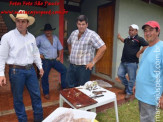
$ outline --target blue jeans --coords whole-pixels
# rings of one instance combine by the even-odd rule
[[[25,110],[25,108],[23,102],[23,96],[24,86],[26,86],[26,87],[29,92],[31,98],[32,106],[32,107],[34,111],[34,119],[35,121],[39,121],[43,120],[43,113],[42,104],[40,96],[40,91],[38,81],[34,67],[30,68],[32,69],[25,70],[27,69],[22,69],[10,68],[9,71],[9,77],[11,85],[11,88],[13,96],[14,108],[19,121],[20,122],[27,122],[27,116]]]
[[[43,66],[44,74],[42,78],[42,86],[44,95],[49,94],[49,78],[48,80],[49,73],[51,69],[52,68],[56,69],[60,74],[61,72],[61,86],[63,89],[67,87],[66,81],[65,83],[67,69],[66,68],[61,62],[56,60],[57,59],[52,60],[44,59],[41,61],[43,62]]]
[[[78,65],[70,64],[67,74],[67,75],[66,79],[68,83],[68,87],[70,88],[75,87],[82,85],[83,85],[88,81],[90,80],[91,70],[85,68],[87,67],[84,65]]]
[[[122,83],[125,87],[126,93],[129,94],[133,94],[132,90],[134,85],[135,85],[136,76],[136,72],[138,67],[138,65],[139,64],[135,63],[121,62],[121,63],[118,69],[118,74],[117,74]],[[126,78],[126,74],[128,74],[129,78],[129,82]]]

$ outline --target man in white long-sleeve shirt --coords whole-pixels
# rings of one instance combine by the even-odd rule
[[[12,14],[10,16],[12,20],[16,23],[16,29],[10,31],[3,36],[1,40],[0,51],[0,86],[6,84],[6,79],[4,73],[5,68],[5,64],[6,62],[9,66],[9,78],[11,85],[12,92],[13,96],[14,106],[15,111],[18,118],[19,122],[27,122],[27,116],[25,110],[25,108],[23,102],[23,96],[24,87],[25,85],[28,90],[31,98],[33,110],[34,110],[34,121],[37,122],[41,122],[43,119],[43,112],[41,100],[40,96],[40,92],[37,78],[33,65],[34,62],[40,70],[40,75],[42,76],[44,72],[42,68],[42,65],[38,48],[37,49],[35,38],[32,34],[27,31],[27,27],[33,24],[35,20],[34,17],[30,16],[27,15],[24,10],[20,10],[16,16],[15,18]]]

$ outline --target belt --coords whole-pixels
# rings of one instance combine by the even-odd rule
[[[52,59],[44,59],[47,60],[55,60],[56,58]]]
[[[33,64],[29,64],[25,66],[14,65],[10,64],[9,67],[10,68],[23,69],[29,70],[30,69],[33,67]]]
[[[74,66],[87,66],[85,65],[78,65],[69,63]]]

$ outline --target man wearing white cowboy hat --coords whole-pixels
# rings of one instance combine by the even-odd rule
[[[37,45],[39,49],[40,53],[40,56],[42,60],[43,64],[43,68],[45,72],[42,78],[42,85],[44,96],[47,100],[48,99],[50,98],[49,93],[49,84],[48,79],[49,73],[51,69],[52,68],[56,69],[60,74],[61,72],[61,85],[62,89],[66,88],[67,86],[65,82],[67,69],[66,68],[60,61],[61,60],[61,56],[63,49],[63,48],[57,36],[53,35],[52,33],[55,28],[52,28],[50,24],[45,24],[43,31],[44,31],[44,34],[37,37],[36,39]],[[57,52],[58,50],[59,54],[58,56]]]
[[[4,75],[5,64],[6,62],[9,66],[9,77],[11,85],[12,95],[13,93],[14,108],[19,121],[20,122],[27,122],[27,116],[25,110],[25,108],[23,102],[23,93],[24,87],[25,85],[28,90],[31,98],[33,110],[34,110],[34,121],[39,122],[43,121],[43,113],[42,104],[40,96],[40,92],[39,88],[38,81],[33,65],[34,62],[40,70],[40,75],[42,76],[44,72],[42,68],[42,65],[40,57],[39,51],[36,44],[35,38],[32,34],[27,31],[27,27],[33,24],[35,20],[34,17],[29,16],[26,14],[20,14],[20,12],[24,12],[24,10],[19,10],[19,11],[15,18],[13,15],[10,15],[11,19],[16,23],[16,29],[10,31],[3,36],[1,40],[0,51],[0,86],[6,84],[6,79]]]

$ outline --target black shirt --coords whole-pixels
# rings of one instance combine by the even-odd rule
[[[136,56],[137,52],[139,51],[141,46],[148,46],[148,43],[141,37],[137,35],[133,38],[126,38],[124,41],[124,45],[121,61],[123,62],[127,62],[134,63],[134,62],[138,63],[139,61],[139,60]]]

